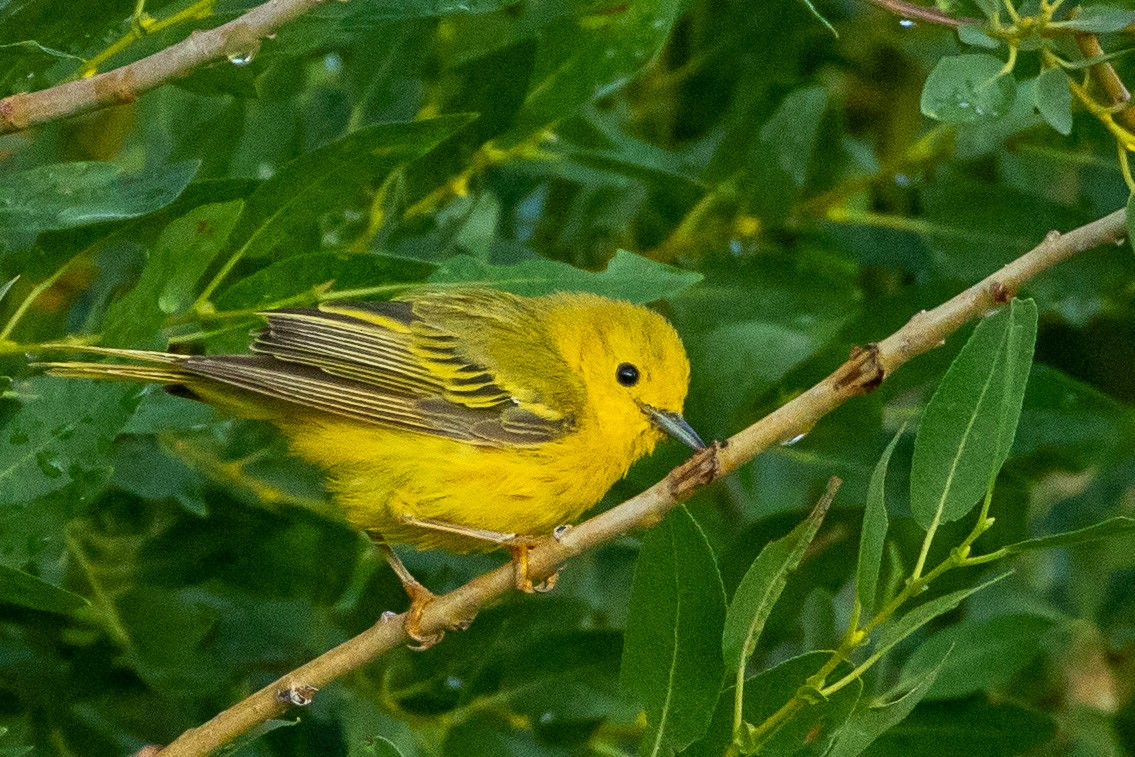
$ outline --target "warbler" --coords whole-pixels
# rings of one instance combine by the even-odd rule
[[[310,309],[282,309],[262,313],[267,325],[252,334],[251,354],[198,356],[102,347],[81,348],[133,363],[55,362],[42,364],[56,376],[158,382],[176,394],[203,401],[237,416],[270,421],[286,435],[292,453],[326,471],[326,486],[349,520],[379,544],[412,599],[405,629],[417,642],[428,645],[417,624],[432,594],[410,574],[388,545],[393,542],[464,553],[508,546],[513,552],[518,588],[535,590],[527,573],[527,551],[531,540],[579,517],[668,433],[696,450],[706,446],[681,415],[689,380],[689,363],[679,335],[661,315],[645,307],[588,294],[562,293],[528,298],[488,289],[424,290],[390,302],[326,302]]]

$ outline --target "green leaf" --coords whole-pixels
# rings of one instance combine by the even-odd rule
[[[770,119],[760,130],[760,142],[774,147],[774,154],[779,165],[789,176],[797,187],[803,186],[813,153],[820,124],[827,102],[827,91],[822,87],[807,87],[795,91],[787,96]]]
[[[1008,312],[1009,327],[1005,344],[1005,359],[1003,364],[1004,382],[1001,403],[998,409],[1000,414],[994,463],[989,474],[989,486],[993,483],[1000,468],[1008,457],[1013,445],[1031,370],[1035,346],[1038,317],[1036,303],[1032,299],[1020,300],[1015,298],[1009,303]]]
[[[243,200],[200,206],[167,226],[158,241],[150,261],[161,264],[151,275],[164,275],[164,284],[158,292],[157,301],[159,310],[166,315],[180,314],[190,307],[197,292],[197,285],[208,266],[226,245],[230,234],[244,206]]]
[[[83,471],[108,467],[111,459],[110,442],[130,415],[137,401],[137,387],[98,384],[94,382],[46,377],[37,377],[17,384],[20,394],[29,398],[7,423],[0,434],[0,505],[25,502],[61,488],[79,477]]]
[[[362,748],[360,753],[366,755],[372,755],[375,757],[403,757],[402,753],[394,743],[380,736],[370,740]]]
[[[872,649],[872,655],[882,655],[933,619],[954,609],[969,596],[1007,577],[1010,573],[1006,572],[975,587],[955,591],[928,601],[912,610],[896,620],[882,627]]]
[[[1001,46],[1003,42],[990,36],[986,31],[984,26],[979,24],[961,24],[957,29],[958,38],[962,43],[991,49],[995,49]]]
[[[759,742],[759,751],[754,751],[758,744],[749,743],[742,745],[742,752],[748,754],[758,753],[763,757],[816,756],[824,754],[855,708],[862,693],[863,684],[861,678],[855,680],[825,699],[817,694],[807,697],[805,704],[766,740]],[[807,680],[831,657],[829,652],[812,652],[788,660],[746,680],[745,688],[744,722],[750,726],[760,724],[807,685]]]
[[[58,587],[37,577],[0,564],[0,602],[6,602],[37,610],[62,614],[67,614],[89,603],[84,597]]]
[[[20,276],[17,275],[13,278],[2,285],[0,285],[0,302],[2,302],[4,298],[13,285],[19,280]]]
[[[620,675],[621,688],[639,699],[645,706],[648,730],[642,741],[645,755],[668,755],[704,734],[717,704],[723,672],[719,634],[724,622],[725,606],[724,592],[714,555],[700,527],[684,507],[678,507],[645,537],[636,563],[627,618]]]
[[[786,586],[788,577],[796,568],[823,521],[831,500],[827,496],[819,502],[806,519],[787,535],[764,546],[740,582],[726,613],[722,645],[725,668],[728,673],[742,676],[746,662],[753,653],[770,612]]]
[[[214,752],[215,757],[233,757],[266,734],[283,727],[295,726],[299,721],[294,721],[275,719],[259,722],[247,731],[243,733]]]
[[[1023,552],[1075,545],[1097,540],[1129,535],[1135,532],[1135,518],[1124,516],[1117,516],[1077,530],[1022,541],[1003,547],[1010,554],[1018,554]]]
[[[670,35],[683,7],[679,0],[640,0],[634,3],[586,6],[585,16],[564,15],[544,29],[541,38],[541,53],[524,103],[513,127],[504,139],[507,144],[525,138],[579,111],[585,104],[616,91],[628,82],[657,55]]]
[[[874,607],[878,590],[878,581],[889,523],[885,500],[885,485],[887,470],[893,452],[906,427],[903,427],[895,436],[885,449],[873,472],[869,483],[856,571],[856,591],[860,605],[869,617]]]
[[[1010,108],[1016,95],[1016,85],[1012,75],[1002,75],[1003,63],[996,57],[984,53],[942,57],[925,81],[921,98],[921,110],[924,115],[946,123],[959,124],[970,124],[996,120]]]
[[[824,757],[856,757],[883,734],[905,719],[926,696],[933,686],[941,669],[949,658],[949,649],[938,660],[937,664],[916,678],[910,677],[905,679],[907,685],[914,684],[911,688],[899,697],[888,702],[869,702],[866,707],[856,710],[838,734],[831,748]]]
[[[0,44],[0,50],[13,49],[24,49],[41,53],[52,57],[57,58],[75,61],[81,63],[85,62],[83,58],[69,53],[46,46],[35,40],[28,39],[4,44]]]
[[[1002,9],[1002,4],[1001,0],[974,0],[975,4],[987,17],[992,18],[998,15]]]
[[[1128,198],[1126,206],[1126,219],[1128,234],[1128,244],[1135,247],[1135,194],[1131,194]]]
[[[583,291],[638,303],[650,302],[674,297],[702,279],[701,274],[682,270],[620,249],[602,272],[585,271],[562,262],[539,259],[504,266],[487,263],[468,255],[458,256],[444,262],[428,280],[429,284],[455,284],[490,287],[522,295],[533,296],[560,291]]]
[[[932,755],[936,757],[1005,757],[1034,754],[1056,734],[1056,726],[1052,717],[1036,710],[1010,703],[992,703],[983,698],[970,698],[965,700],[945,702],[924,702],[904,720],[873,742],[869,754],[873,757],[911,757],[915,755]],[[1056,754],[1068,753],[1057,746]]]
[[[1039,112],[1052,127],[1061,134],[1068,136],[1072,130],[1072,98],[1067,76],[1061,68],[1046,68],[1038,76],[1034,94],[1034,103]]]
[[[0,227],[6,231],[0,239],[0,254],[25,249],[31,246],[41,231],[75,227],[102,222],[132,218],[152,212],[172,202],[190,182],[199,167],[197,161],[188,161],[130,175],[115,164],[103,162],[75,162],[41,166],[0,178]]]
[[[1105,5],[1078,5],[1079,14],[1070,20],[1052,23],[1052,27],[1071,29],[1084,32],[1101,33],[1118,32],[1135,22],[1135,10]]]
[[[1043,636],[1054,626],[1054,619],[1033,614],[1018,613],[959,623],[937,632],[920,645],[904,664],[902,676],[904,680],[923,678],[928,672],[937,671],[937,682],[927,694],[929,698],[956,698],[980,691],[988,691],[1008,681],[1041,652]],[[948,658],[941,662],[948,652]]]
[[[24,757],[24,755],[32,754],[35,748],[33,746],[11,745],[0,746],[0,757]],[[10,730],[5,727],[0,727],[0,739],[4,739]]]
[[[965,516],[988,489],[1008,455],[1015,434],[1033,352],[1037,316],[1034,302],[1014,300],[1009,306],[982,320],[950,367],[927,406],[916,437],[911,475],[911,507],[916,520],[924,529]]]
[[[102,339],[107,345],[128,347],[154,347],[155,333],[168,315],[183,312],[196,297],[197,283],[215,257],[226,247],[228,238],[242,210],[243,202],[238,200],[226,203],[200,206],[170,223],[163,231],[150,253],[137,283],[126,295],[115,301],[108,308],[102,324]]]
[[[839,39],[839,34],[829,20],[820,13],[811,0],[800,0],[814,17],[835,37]]]
[[[302,228],[315,227],[324,213],[354,204],[357,193],[365,186],[378,183],[393,170],[423,155],[473,120],[474,116],[462,114],[404,123],[379,124],[361,129],[329,144],[295,158],[257,188],[249,198],[233,236],[234,245],[241,245],[239,254],[249,257],[265,256],[289,236]]]
[[[1013,450],[1020,457],[1042,455],[1065,471],[1081,471],[1099,466],[1110,466],[1126,456],[1135,445],[1135,408],[1112,397],[1049,366],[1037,363],[1030,375],[1029,385]]]
[[[380,294],[390,295],[406,289],[408,284],[422,282],[437,266],[417,260],[380,255],[320,252],[291,256],[280,260],[235,283],[215,298],[215,305],[218,310],[233,310],[263,307],[306,292],[310,294],[310,301],[314,301],[316,290],[369,290],[361,299],[380,298]],[[386,292],[377,291],[386,286]]]

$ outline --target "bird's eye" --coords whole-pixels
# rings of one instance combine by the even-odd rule
[[[617,367],[616,374],[616,378],[619,384],[626,387],[634,386],[638,383],[640,375],[637,367],[629,363],[622,363]]]

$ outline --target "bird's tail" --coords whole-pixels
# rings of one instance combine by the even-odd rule
[[[183,366],[184,356],[161,352],[90,346],[73,347],[68,344],[68,349],[75,349],[88,353],[134,360],[142,364],[130,363],[62,362],[40,362],[32,365],[45,371],[50,375],[71,378],[152,382],[166,385],[183,383],[191,375]]]

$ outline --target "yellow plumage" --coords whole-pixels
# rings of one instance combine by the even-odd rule
[[[100,348],[91,351],[136,361],[130,364],[50,363],[47,368],[56,375],[160,382],[241,416],[267,419],[283,430],[294,454],[325,469],[329,488],[351,522],[381,540],[459,551],[493,548],[504,540],[480,533],[541,535],[580,516],[668,431],[694,447],[702,444],[679,416],[688,387],[689,365],[677,333],[660,315],[646,308],[587,294],[557,294],[529,299],[489,290],[430,291],[389,303],[326,303],[317,308],[266,312],[267,327],[256,333],[251,355],[200,357]]]

